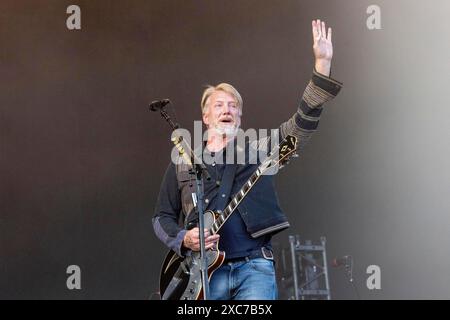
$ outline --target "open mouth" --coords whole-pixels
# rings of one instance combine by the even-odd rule
[[[219,122],[223,123],[232,123],[233,122],[232,119],[224,119]]]

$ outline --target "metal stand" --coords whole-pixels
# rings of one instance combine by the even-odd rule
[[[348,256],[348,262],[344,265],[345,271],[346,276],[352,287],[355,293],[358,300],[362,299],[361,298],[358,290],[356,285],[355,284],[353,274],[353,264],[354,264],[352,256]]]
[[[201,266],[200,268],[202,277],[203,299],[205,300],[209,300],[209,284],[207,270],[208,272],[208,264],[206,256],[205,244],[204,231],[204,210],[203,206],[204,202],[203,181],[202,182],[203,170],[201,165],[194,165],[195,171],[196,181],[197,205],[198,214],[199,220],[199,232],[200,244]]]
[[[210,178],[205,166],[196,156],[188,144],[184,141],[182,136],[177,135],[175,130],[179,129],[179,125],[173,122],[168,114],[164,109],[165,105],[170,104],[170,100],[166,99],[167,100],[157,101],[153,102],[150,106],[150,111],[160,111],[161,116],[167,121],[173,130],[172,139],[171,139],[177,148],[182,158],[192,167],[191,174],[195,175],[196,181],[196,190],[197,206],[199,221],[199,230],[200,246],[201,264],[200,268],[202,277],[203,299],[208,301],[209,295],[209,284],[207,270],[208,272],[208,265],[205,248],[204,227],[204,210],[203,205],[204,203],[203,180],[204,175],[208,181]]]
[[[305,244],[301,244],[298,235],[294,236],[289,236],[290,250],[291,254],[294,295],[295,300],[322,299],[331,300],[325,245],[326,241],[325,237],[321,237],[321,245],[313,245],[311,241],[307,240]]]

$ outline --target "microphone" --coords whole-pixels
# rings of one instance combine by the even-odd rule
[[[345,266],[349,266],[351,264],[352,256],[348,255],[333,259],[332,264],[333,267]]]
[[[170,103],[170,100],[168,99],[164,99],[162,100],[156,100],[150,103],[149,108],[152,111],[157,111],[163,109],[166,105]]]

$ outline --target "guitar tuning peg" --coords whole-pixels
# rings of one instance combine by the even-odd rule
[[[292,156],[293,157],[297,158],[298,157],[300,156],[296,153],[293,153]]]

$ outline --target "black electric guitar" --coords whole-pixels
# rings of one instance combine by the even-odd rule
[[[199,300],[203,299],[202,281],[201,272],[201,257],[199,251],[193,252],[190,256],[183,258],[179,256],[171,250],[166,256],[162,266],[160,277],[160,292],[162,300]],[[297,138],[289,134],[280,144],[275,147],[269,155],[247,181],[222,212],[216,212],[209,210],[204,213],[204,220],[205,226],[211,235],[216,234],[255,184],[265,172],[276,167],[280,168],[288,162],[291,156],[295,155],[297,144]],[[219,251],[217,242],[216,246],[211,249],[206,250],[206,259],[208,267],[208,278],[221,266],[225,258],[225,252]]]

